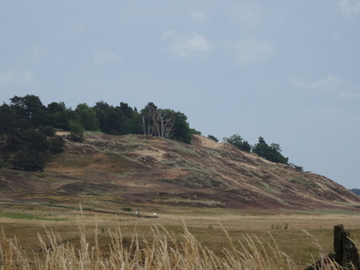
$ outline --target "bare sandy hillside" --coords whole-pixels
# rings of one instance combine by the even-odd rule
[[[119,205],[179,205],[199,207],[216,207],[246,209],[290,209],[306,210],[318,208],[329,208],[358,209],[360,202],[359,197],[326,177],[312,173],[301,172],[289,166],[270,162],[251,153],[242,152],[228,144],[218,143],[202,136],[194,136],[191,145],[149,136],[136,135],[114,136],[93,132],[86,133],[84,144],[67,141],[66,148],[63,153],[51,156],[44,172],[24,172],[5,169],[0,169],[0,184],[1,200],[14,202],[19,201],[36,202],[40,201],[61,204],[68,204],[82,202],[100,207],[106,203],[107,207],[115,209]]]

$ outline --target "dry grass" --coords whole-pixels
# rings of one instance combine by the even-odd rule
[[[3,234],[0,248],[1,256],[1,269],[35,269],[39,270],[46,269],[156,269],[263,269],[297,269],[291,259],[279,250],[276,245],[265,247],[257,240],[245,235],[244,240],[247,247],[243,246],[245,252],[241,252],[235,248],[229,236],[225,233],[231,247],[223,250],[225,258],[219,257],[206,247],[202,246],[190,232],[185,228],[180,240],[162,227],[152,227],[153,238],[149,241],[136,234],[132,236],[130,243],[123,241],[121,230],[109,231],[110,241],[107,253],[100,250],[98,228],[95,229],[95,244],[91,246],[86,238],[85,226],[79,225],[80,243],[78,248],[68,242],[63,242],[60,237],[52,231],[46,230],[47,240],[38,235],[38,239],[43,254],[39,256],[27,256],[18,245],[16,239],[9,239]],[[262,245],[260,249],[256,248],[258,244]]]
[[[0,224],[4,232],[0,241],[0,269],[166,269],[302,269],[332,251],[333,226],[342,223],[351,233],[352,239],[358,244],[360,232],[359,228],[360,217],[356,212],[329,213],[325,211],[290,214],[286,212],[270,213],[251,210],[236,211],[217,208],[165,207],[159,209],[141,209],[142,216],[150,216],[155,211],[161,218],[139,218],[131,213],[113,215],[100,213],[96,214],[85,210],[81,218],[77,218],[78,210],[72,210],[67,213],[61,211],[50,214],[52,209],[47,207],[45,211],[36,212],[41,219],[29,219],[20,208],[11,210],[19,214],[18,219],[8,215],[0,217]],[[289,228],[274,229],[272,225],[289,223]],[[36,213],[34,209],[26,212]],[[312,235],[307,235],[304,230]]]
[[[0,245],[0,270],[21,269],[27,270],[80,269],[98,270],[107,269],[200,269],[233,269],[262,270],[283,269],[294,270],[302,269],[303,265],[297,263],[281,249],[274,239],[281,237],[278,231],[267,232],[259,237],[244,233],[237,241],[234,232],[229,233],[217,222],[214,229],[202,229],[202,233],[197,233],[196,228],[188,228],[184,225],[181,230],[173,231],[160,225],[148,227],[150,230],[135,227],[131,234],[128,229],[123,230],[118,226],[111,229],[102,227],[97,221],[93,229],[85,227],[86,222],[84,214],[77,223],[78,231],[58,233],[44,227],[45,234],[36,234],[38,249],[29,253],[20,246],[17,237],[11,238],[6,236],[3,229]],[[322,255],[325,253],[315,237],[306,238],[308,242],[315,241],[312,245],[317,252]],[[212,237],[221,239],[221,247],[212,248],[210,243]],[[332,263],[326,269],[341,269]],[[62,240],[61,235],[65,235],[68,240]],[[32,235],[32,242],[36,240]]]

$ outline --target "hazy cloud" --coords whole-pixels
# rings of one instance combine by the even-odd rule
[[[314,90],[324,92],[333,92],[338,89],[342,86],[344,86],[344,81],[340,78],[336,76],[332,75],[328,75],[325,77],[314,81],[308,82],[306,82],[302,80],[298,79],[294,79],[294,84],[297,88],[301,89],[310,90]]]
[[[17,70],[12,70],[4,73],[0,73],[0,85],[20,84],[27,84],[29,85],[33,83],[33,78],[32,73],[28,71],[24,71],[20,72]]]
[[[332,34],[333,39],[336,40],[340,40],[340,35],[338,31],[333,31]]]
[[[194,12],[190,12],[190,14],[192,17],[194,19],[204,24],[206,24],[209,18],[207,14],[203,12],[198,12],[192,11]]]
[[[264,10],[265,9],[261,6],[252,4],[253,5],[243,6],[238,6],[234,9],[233,14],[235,18],[245,24],[249,27],[255,27],[260,25],[261,23],[261,16]]]
[[[110,62],[121,62],[121,58],[116,54],[112,53],[109,53],[105,51],[99,51],[95,53],[93,59],[93,64],[95,65],[99,65],[104,64]]]
[[[31,54],[33,59],[36,60],[43,60],[48,53],[48,50],[43,46],[39,44],[38,44],[31,46]]]
[[[360,1],[353,1],[345,0],[341,0],[339,4],[340,7],[345,14],[350,15],[355,14],[359,14],[360,12]]]
[[[271,43],[267,41],[259,41],[251,38],[249,39],[241,40],[235,44],[235,47],[238,58],[239,63],[241,64],[245,64],[262,61],[272,55],[274,49]]]
[[[201,56],[203,52],[207,52],[211,50],[210,44],[206,38],[199,34],[195,33],[190,37],[184,37],[180,35],[173,31],[167,31],[162,37],[163,40],[170,40],[170,45],[166,48],[174,54],[181,57],[186,58],[192,55]]]
[[[360,93],[354,92],[340,92],[339,95],[340,98],[360,98]]]

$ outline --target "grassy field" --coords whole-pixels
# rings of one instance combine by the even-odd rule
[[[278,212],[226,210],[215,208],[169,208],[165,209],[157,208],[151,209],[141,208],[140,218],[133,212],[120,211],[116,214],[106,213],[97,213],[87,210],[81,211],[77,209],[44,208],[40,209],[19,206],[1,210],[0,225],[3,231],[1,246],[0,269],[119,269],[120,259],[127,263],[123,269],[174,269],[302,269],[333,250],[333,225],[344,224],[346,230],[350,231],[351,237],[356,243],[360,243],[360,214],[356,212],[341,212],[320,210],[307,212],[276,211]],[[165,261],[155,261],[155,257],[169,256]],[[103,265],[92,268],[97,261],[101,261]],[[158,218],[150,218],[156,212]],[[49,259],[53,264],[51,268]],[[110,265],[117,263],[116,267]]]

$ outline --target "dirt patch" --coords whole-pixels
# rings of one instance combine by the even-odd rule
[[[151,157],[155,159],[157,161],[165,160],[164,156],[166,153],[166,152],[159,149],[149,148],[147,146],[147,148],[140,150],[136,150],[133,152],[132,153],[140,156]]]
[[[171,179],[176,179],[180,177],[188,175],[190,172],[188,170],[179,168],[174,168],[176,169],[171,169],[162,174],[162,178]]]
[[[64,137],[65,136],[69,136],[70,134],[70,132],[66,131],[57,131],[56,130],[55,135]]]

